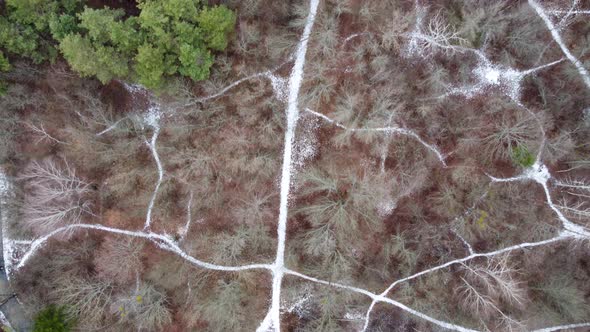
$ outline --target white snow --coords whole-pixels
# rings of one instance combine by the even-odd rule
[[[302,132],[294,143],[291,174],[294,174],[304,166],[305,162],[314,156],[317,152],[318,139],[315,133],[319,126],[318,121],[303,121],[299,126],[299,132]]]
[[[532,332],[546,332],[563,331],[576,328],[586,327],[590,327],[590,322],[586,322],[588,323],[570,324],[566,325],[562,325],[551,327],[544,328],[531,331]]]
[[[10,277],[16,257],[15,256],[15,247],[16,245],[12,239],[8,235],[8,229],[7,225],[8,221],[6,212],[4,210],[7,205],[8,196],[10,191],[10,183],[3,169],[0,168],[0,214],[2,226],[2,237],[3,251],[4,269],[6,273],[7,279],[10,280]]]
[[[489,67],[491,68],[483,68],[482,75],[489,83],[494,84],[498,84],[499,82],[500,75],[500,71],[494,68]]]
[[[146,88],[141,85],[137,84],[131,84],[126,82],[122,82],[122,83],[125,88],[130,94],[134,94],[147,91]]]
[[[475,330],[469,329],[461,326],[445,322],[434,318],[408,307],[401,303],[386,297],[382,295],[378,295],[364,289],[332,282],[322,280],[312,277],[290,270],[285,270],[286,274],[292,275],[314,282],[348,290],[365,295],[377,302],[383,302],[391,304],[407,312],[430,322],[436,325],[450,330],[462,332],[478,332]]]
[[[280,309],[289,313],[294,313],[301,317],[307,314],[307,313],[310,308],[309,304],[311,299],[313,298],[313,294],[310,290],[306,290],[306,292],[287,307],[283,307]]]
[[[100,132],[96,134],[96,136],[100,136],[106,133],[111,131],[117,127],[122,121],[127,119],[127,117],[125,117],[123,118],[118,120],[105,129]]]
[[[269,71],[265,76],[271,81],[271,85],[275,94],[276,98],[282,102],[288,102],[288,83],[286,79],[276,75]]]
[[[308,42],[315,19],[319,0],[310,0],[310,6],[306,24],[296,53],[295,62],[289,80],[289,93],[287,111],[287,128],[285,134],[283,161],[280,189],[280,197],[279,216],[277,232],[278,236],[277,252],[273,270],[273,280],[271,305],[266,316],[257,330],[260,332],[271,330],[280,331],[280,303],[281,285],[284,272],[284,261],[286,230],[288,211],[288,205],[292,171],[292,154],[294,135],[299,116],[298,101],[299,92],[302,81]]]
[[[344,318],[344,319],[354,321],[359,321],[364,320],[364,315],[361,313],[357,311],[351,311],[353,312],[349,312],[345,313]]]
[[[451,49],[458,52],[464,53],[468,52],[474,54],[479,58],[477,66],[472,71],[476,79],[476,83],[470,86],[449,87],[448,92],[436,98],[437,99],[445,98],[452,95],[461,95],[468,99],[480,94],[492,87],[496,87],[515,102],[520,104],[520,100],[521,82],[526,76],[564,61],[564,59],[560,59],[537,67],[522,71],[517,70],[506,66],[493,64],[481,50],[454,45],[443,45],[436,43],[436,41],[420,32],[415,32],[408,35],[411,39],[409,46],[416,45],[416,39],[423,39],[444,49]],[[423,13],[418,12],[418,21],[420,21]],[[417,6],[418,10],[422,7]]]
[[[472,247],[470,243],[465,240],[456,230],[452,229],[450,230],[457,236],[467,249],[469,253],[470,254],[474,254],[475,252]]]
[[[536,161],[531,167],[525,170],[524,175],[525,177],[535,181],[541,184],[543,184],[547,182],[551,177],[548,168],[544,165]]]
[[[556,10],[551,10],[546,12],[553,14],[590,14],[590,10],[576,10],[572,11]]]
[[[10,323],[7,319],[2,311],[0,311],[0,325],[1,323],[3,327],[4,326],[10,328],[10,330],[14,330],[13,329]]]
[[[379,216],[381,217],[385,217],[391,215],[391,214],[395,209],[397,207],[397,203],[394,199],[390,199],[382,202],[378,205],[377,211]]]
[[[473,69],[473,73],[476,79],[476,83],[471,86],[463,86],[450,88],[448,92],[438,97],[438,99],[447,97],[451,95],[461,95],[469,99],[484,92],[488,89],[494,87],[498,88],[501,92],[512,99],[516,103],[520,105],[521,85],[523,80],[526,76],[541,70],[555,65],[565,60],[561,59],[543,65],[522,71],[519,71],[509,67],[501,66],[492,64],[482,51],[469,49],[480,58],[480,62],[477,67]]]
[[[309,113],[319,117],[332,124],[343,129],[348,129],[348,128],[332,119],[321,113],[316,112],[308,108],[306,108],[305,111]]]

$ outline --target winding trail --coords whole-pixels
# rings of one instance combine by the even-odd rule
[[[313,27],[319,2],[319,0],[310,0],[310,6],[306,24],[296,53],[295,62],[289,80],[288,102],[286,114],[287,120],[287,127],[285,132],[283,161],[280,188],[280,198],[279,215],[277,231],[278,239],[276,257],[272,271],[273,277],[271,305],[267,314],[257,330],[260,332],[272,330],[276,331],[280,331],[280,306],[281,286],[284,273],[284,261],[285,249],[286,229],[288,213],[288,203],[291,184],[292,168],[292,157],[295,131],[299,117],[299,107],[298,103],[299,91],[303,80],[305,60],[309,38]]]
[[[538,15],[544,22],[551,34],[556,43],[558,44],[564,54],[567,58],[577,69],[586,86],[590,89],[590,74],[583,65],[583,63],[572,54],[565,44],[561,36],[557,27],[553,23],[545,11],[541,6],[536,0],[528,0],[529,5],[535,10]]]
[[[555,213],[562,224],[563,228],[580,238],[590,239],[590,230],[569,220],[559,209],[554,203],[551,196],[548,186],[549,181],[553,179],[552,175],[550,173],[548,168],[537,159],[531,167],[525,170],[522,174],[515,177],[505,178],[498,178],[488,175],[493,183],[500,183],[525,181],[529,180],[534,181],[541,185],[545,193],[547,204]],[[557,182],[558,186],[561,183]]]
[[[145,224],[144,229],[149,229],[152,222],[152,212],[154,208],[154,204],[158,195],[158,191],[162,182],[164,178],[164,169],[156,148],[156,144],[158,140],[158,135],[160,135],[160,120],[161,114],[159,105],[151,107],[148,112],[145,120],[147,123],[154,131],[152,135],[152,139],[147,143],[154,158],[158,167],[158,180],[150,201],[145,219]]]
[[[269,78],[273,76],[275,71],[277,71],[292,60],[290,57],[288,60],[282,63],[274,68],[261,72],[256,73],[242,78],[237,80],[223,88],[216,93],[209,95],[201,97],[196,98],[182,106],[185,107],[192,106],[198,103],[202,103],[210,100],[218,98],[224,95],[229,91],[242,83],[253,79],[262,78]]]
[[[382,132],[386,135],[396,134],[408,136],[413,138],[418,141],[418,142],[436,155],[438,159],[443,165],[443,167],[447,167],[446,160],[445,162],[446,157],[441,153],[437,147],[426,142],[415,132],[412,130],[400,127],[395,126],[372,128],[350,128],[336,121],[321,113],[316,112],[306,107],[305,111],[326,121],[332,124],[337,127],[355,132],[367,132],[369,131]]]
[[[157,141],[160,131],[160,123],[161,113],[159,105],[153,105],[148,111],[147,115],[145,120],[149,126],[153,128],[153,132],[151,140],[147,143],[149,147],[157,166],[158,172],[158,179],[154,190],[148,206],[144,228],[146,230],[150,228],[152,219],[152,213],[156,198],[161,184],[163,179],[164,174],[164,170],[159,157],[156,146]]]
[[[240,266],[226,266],[213,264],[199,260],[188,254],[179,247],[177,243],[172,237],[151,232],[125,230],[116,228],[109,227],[97,224],[76,224],[59,228],[33,241],[28,251],[22,257],[15,269],[23,267],[34,254],[45,245],[49,239],[61,233],[83,229],[95,230],[150,240],[160,248],[173,253],[188,261],[192,264],[203,268],[221,271],[239,271],[259,269],[272,269],[272,266],[267,264],[255,264]]]

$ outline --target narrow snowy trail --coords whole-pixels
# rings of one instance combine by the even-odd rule
[[[108,127],[100,132],[95,135],[97,136],[101,136],[113,130],[123,121],[128,119],[128,117],[126,116],[116,121]]]
[[[272,69],[256,73],[242,78],[233,82],[215,93],[210,95],[197,98],[184,105],[183,107],[193,106],[193,105],[215,99],[220,97],[224,95],[229,91],[235,87],[247,81],[263,77],[264,78],[268,78],[281,68],[292,60],[290,57],[288,60],[284,62]]]
[[[289,80],[288,102],[286,114],[287,122],[287,127],[285,133],[282,172],[280,186],[280,198],[279,215],[277,231],[278,239],[276,258],[272,272],[273,276],[271,305],[267,314],[257,330],[258,332],[273,330],[280,331],[280,306],[281,286],[284,273],[284,262],[286,230],[288,211],[289,196],[291,184],[292,168],[292,157],[295,131],[299,117],[299,107],[298,102],[299,92],[303,79],[305,60],[309,38],[313,27],[319,2],[319,0],[310,0],[310,6],[306,24],[296,53],[295,62]]]
[[[310,109],[306,108],[305,111],[313,115],[321,118],[337,127],[355,132],[364,132],[371,131],[382,132],[386,135],[397,134],[408,136],[413,138],[419,142],[422,145],[435,154],[440,162],[441,162],[445,168],[446,166],[445,156],[441,153],[437,147],[426,142],[417,134],[412,130],[395,126],[374,128],[350,128],[334,120],[323,114],[314,111]]]
[[[187,234],[192,221],[191,208],[194,195],[194,193],[191,189],[188,200],[187,207],[187,220],[184,227],[181,229],[180,234],[180,238],[179,242],[183,242]]]
[[[392,299],[386,297],[388,291],[398,284],[444,268],[454,264],[458,264],[479,257],[489,257],[516,250],[540,246],[567,239],[575,236],[569,232],[564,231],[558,237],[538,242],[524,243],[485,253],[476,253],[423,271],[396,281],[383,294],[375,294],[365,289],[332,282],[316,278],[282,267],[281,269],[282,275],[287,274],[316,283],[355,292],[370,297],[373,301],[371,308],[377,303],[387,303],[397,307],[415,316],[428,321],[438,326],[459,332],[476,331],[465,327],[436,319]],[[276,269],[276,265],[264,264],[256,264],[240,266],[223,266],[204,262],[193,257],[181,250],[173,239],[168,236],[150,232],[130,231],[93,224],[77,224],[59,228],[44,236],[33,241],[29,250],[23,257],[16,268],[22,267],[50,238],[62,233],[83,229],[101,231],[150,240],[160,248],[173,253],[199,267],[213,270],[222,271],[268,270],[274,273]],[[559,328],[548,328],[539,331],[555,331]],[[575,326],[587,326],[579,324]],[[274,327],[270,324],[269,328]],[[370,310],[367,314],[367,320]]]
[[[493,183],[500,183],[524,181],[531,180],[529,181],[534,181],[541,185],[545,193],[547,204],[555,213],[561,222],[564,229],[582,238],[590,238],[590,230],[569,220],[559,209],[554,203],[551,196],[548,186],[549,181],[553,179],[552,175],[550,173],[548,168],[538,160],[531,166],[531,167],[525,170],[522,174],[515,177],[505,178],[498,178],[488,175]]]
[[[541,5],[535,0],[528,0],[529,5],[533,8],[541,19],[542,19],[549,30],[553,38],[559,46],[564,54],[572,64],[576,67],[582,78],[586,86],[590,89],[590,74],[583,65],[583,63],[572,54],[565,44],[557,28],[553,23]]]
[[[590,327],[590,321],[586,323],[573,324],[563,325],[557,326],[544,328],[531,331],[529,332],[549,332],[562,331],[562,330],[578,328],[583,327]]]
[[[145,120],[148,125],[153,128],[153,132],[152,137],[148,145],[155,161],[157,166],[158,174],[158,179],[154,190],[148,206],[144,228],[146,230],[150,228],[152,219],[152,213],[156,198],[161,184],[163,179],[164,173],[163,167],[160,160],[156,145],[157,141],[160,131],[160,125],[161,111],[159,105],[155,104],[149,109]]]
[[[154,242],[160,248],[176,254],[194,265],[208,269],[222,271],[240,271],[258,269],[270,269],[273,267],[268,264],[255,264],[240,266],[225,266],[208,263],[197,259],[191,256],[181,249],[171,237],[151,232],[133,231],[109,227],[97,224],[76,224],[59,228],[43,236],[32,241],[30,248],[22,257],[15,270],[24,266],[32,256],[44,246],[49,239],[60,234],[82,229],[95,230],[145,239]]]

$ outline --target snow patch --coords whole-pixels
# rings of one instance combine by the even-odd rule
[[[271,72],[268,72],[266,75],[267,77],[270,81],[276,98],[282,102],[287,102],[288,98],[288,83],[286,79],[279,76],[275,75]]]
[[[13,329],[10,323],[7,319],[2,311],[0,311],[0,325],[1,323],[3,327],[7,327],[11,330],[13,330]]]
[[[378,207],[377,211],[379,215],[379,216],[383,218],[388,216],[391,215],[397,206],[397,202],[394,200],[386,200],[388,201],[383,201]]]
[[[353,312],[348,312],[344,315],[344,319],[348,320],[357,321],[363,321],[365,317],[364,314],[361,313],[357,311],[351,311]]]
[[[530,179],[535,181],[540,184],[546,184],[551,178],[548,168],[544,165],[537,161],[529,168],[524,173],[526,177]]]
[[[484,68],[482,72],[482,76],[491,84],[498,84],[499,82],[500,75],[500,71],[494,68]]]
[[[162,114],[159,105],[156,104],[151,106],[146,113],[144,120],[147,125],[155,129],[159,129],[159,122]]]
[[[308,314],[311,308],[310,300],[313,298],[313,294],[308,290],[306,290],[306,293],[298,298],[292,303],[286,307],[283,306],[281,309],[286,312],[291,313],[295,313],[298,317],[302,317]]]
[[[293,171],[297,171],[303,167],[306,161],[313,157],[317,152],[318,139],[315,133],[319,126],[319,121],[304,121],[300,128],[299,132],[302,133],[294,144],[294,154],[292,164]]]

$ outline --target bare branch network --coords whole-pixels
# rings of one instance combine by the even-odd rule
[[[28,184],[28,196],[24,211],[27,221],[34,227],[44,230],[46,235],[33,240],[11,240],[4,231],[6,252],[14,249],[10,246],[24,245],[29,247],[19,260],[7,261],[6,265],[15,264],[14,269],[8,266],[7,270],[13,272],[21,268],[51,239],[61,234],[79,230],[88,230],[111,233],[150,241],[159,248],[178,256],[197,267],[219,271],[265,270],[272,274],[272,292],[269,310],[257,331],[280,331],[281,285],[285,274],[315,283],[364,295],[372,300],[364,319],[363,331],[368,328],[372,311],[377,303],[387,303],[419,318],[446,329],[463,332],[476,330],[440,320],[413,309],[389,297],[389,293],[400,284],[455,265],[460,266],[462,286],[458,290],[464,305],[475,310],[481,316],[496,316],[507,331],[520,324],[497,307],[500,300],[514,306],[523,306],[526,296],[516,276],[517,270],[508,264],[507,256],[512,252],[549,245],[566,240],[590,239],[590,232],[585,226],[574,222],[565,215],[590,216],[590,209],[585,201],[573,203],[566,201],[555,204],[549,190],[549,185],[554,185],[581,199],[590,198],[590,184],[574,179],[559,181],[554,179],[538,155],[535,164],[520,175],[510,178],[499,178],[488,175],[492,184],[523,181],[533,181],[541,185],[545,193],[546,202],[561,222],[563,229],[556,237],[536,242],[526,242],[490,252],[476,252],[464,238],[454,232],[468,251],[468,255],[393,281],[382,293],[377,294],[364,289],[315,278],[289,269],[285,264],[285,252],[287,217],[293,167],[293,146],[296,141],[295,132],[300,115],[299,92],[303,78],[307,45],[313,27],[319,0],[310,0],[309,11],[303,33],[294,57],[294,64],[287,84],[272,74],[276,69],[255,74],[236,81],[213,95],[195,99],[188,106],[219,97],[244,81],[264,77],[270,79],[278,98],[287,102],[287,125],[284,138],[284,150],[280,189],[279,219],[277,228],[278,244],[273,264],[254,264],[234,266],[211,264],[189,255],[180,245],[191,224],[190,211],[179,241],[167,234],[159,234],[151,231],[151,216],[157,194],[165,173],[156,147],[160,129],[160,121],[163,116],[159,105],[153,105],[143,121],[152,129],[152,138],[146,142],[156,163],[158,178],[147,211],[143,230],[127,230],[82,222],[92,214],[91,185],[78,177],[65,159],[60,165],[53,161],[33,162],[20,178]],[[487,86],[504,84],[504,92],[519,105],[519,84],[524,76],[541,69],[560,63],[563,59],[522,72],[492,64],[481,51],[464,48],[462,38],[446,24],[440,14],[436,14],[424,28],[425,10],[417,6],[418,17],[414,31],[407,35],[410,51],[422,55],[440,48],[447,56],[457,52],[473,52],[482,62],[474,71],[481,81],[473,87],[451,89],[446,95],[459,94],[469,97],[480,92]],[[435,155],[441,164],[446,168],[445,155],[434,145],[427,143],[412,130],[392,125],[380,128],[350,128],[320,113],[305,108],[306,112],[344,130],[357,131],[372,131],[409,136],[417,141]],[[576,66],[586,85],[590,88],[590,77],[580,61],[568,50],[548,13],[534,0],[528,2],[543,20],[567,59]],[[159,307],[147,308],[121,300],[120,306],[134,315],[145,317],[163,317],[154,312]],[[534,332],[547,332],[590,325],[586,322],[538,329]],[[138,285],[135,293],[157,299],[152,303],[160,303],[161,297],[152,290]],[[31,129],[46,139],[62,143],[47,133],[43,127],[30,125]],[[573,6],[565,15],[586,14]],[[3,176],[2,191],[4,197],[8,189],[8,181]],[[488,259],[486,264],[474,264],[473,260],[480,257]],[[113,129],[119,122],[115,123],[96,135],[102,135]],[[189,212],[193,193],[187,203]],[[561,11],[551,11],[552,15],[561,14]]]

